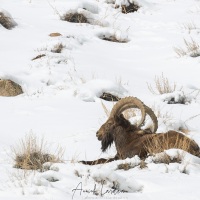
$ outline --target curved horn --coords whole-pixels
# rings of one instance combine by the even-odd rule
[[[155,133],[157,131],[158,125],[158,121],[156,116],[152,109],[145,105],[145,110],[147,115],[148,114],[149,115],[153,122],[153,128],[152,133]]]
[[[146,109],[145,105],[142,101],[135,97],[126,97],[122,99],[115,104],[110,114],[110,117],[115,117],[113,116],[118,115],[120,114],[127,109],[134,108],[139,108],[141,111],[142,116],[140,121],[138,125],[138,127],[142,125],[145,119],[146,114],[146,110],[148,111],[150,110]]]

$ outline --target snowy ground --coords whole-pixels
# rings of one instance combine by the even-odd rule
[[[122,161],[116,161],[105,165],[91,166],[85,166],[75,161],[82,160],[89,160],[116,155],[114,146],[107,153],[101,153],[100,143],[96,138],[95,134],[99,127],[106,119],[99,97],[105,90],[121,97],[130,95],[138,97],[147,105],[161,111],[164,114],[159,117],[159,127],[158,132],[174,129],[187,128],[189,132],[188,136],[192,138],[200,145],[200,116],[194,117],[200,113],[200,97],[198,93],[200,89],[200,57],[194,57],[192,52],[186,50],[186,55],[179,57],[173,47],[186,49],[184,39],[189,42],[193,40],[200,45],[200,0],[134,0],[141,7],[136,13],[122,14],[119,9],[114,9],[114,1],[102,0],[0,0],[0,11],[4,10],[10,13],[17,25],[14,29],[8,30],[0,25],[0,79],[7,78],[14,80],[22,86],[24,94],[14,97],[0,97],[1,136],[0,145],[0,199],[61,199],[82,199],[86,198],[97,199],[166,199],[197,200],[200,196],[199,184],[200,180],[200,160],[188,154],[182,158],[182,163],[160,164],[155,164],[150,157],[147,162],[147,167],[143,169],[139,168],[140,159],[136,157]],[[52,165],[48,171],[41,173],[29,173],[24,175],[22,171],[13,168],[14,163],[10,157],[11,151],[10,146],[15,144],[28,133],[33,133],[39,136],[44,136],[51,146],[52,152],[58,144],[65,148],[65,163]],[[172,82],[176,82],[178,88],[183,89],[172,94],[154,95],[147,88],[147,83],[154,85],[154,77],[163,74]],[[90,24],[76,24],[60,20],[60,16],[71,10],[75,10],[86,15],[90,20]],[[127,43],[116,43],[100,39],[104,36],[114,35],[120,40],[127,41]],[[134,167],[127,171],[117,169],[118,164],[129,163]],[[61,53],[53,53],[55,46],[61,43],[64,47]],[[49,33],[58,32],[63,36],[55,37],[49,37]],[[177,150],[166,152],[173,157],[177,155]],[[89,192],[71,191],[77,187],[81,188]],[[36,60],[31,60],[42,53],[46,56]],[[166,104],[173,96],[176,104]],[[182,98],[186,99],[185,105],[177,103]],[[113,188],[117,185],[120,192],[114,194]],[[112,103],[104,102],[107,107],[112,108]],[[93,195],[95,185],[98,195]]]

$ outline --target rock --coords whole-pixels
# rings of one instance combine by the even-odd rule
[[[17,23],[16,23],[8,12],[4,10],[0,9],[0,25],[4,26],[3,27],[7,29],[11,29],[17,25]]]
[[[4,80],[0,79],[0,96],[7,96],[7,97],[11,96],[15,96],[19,95],[23,93],[21,86],[14,82],[10,80],[6,79]]]
[[[48,35],[51,37],[55,37],[62,36],[62,34],[55,32],[57,33],[52,33]]]
[[[120,98],[116,96],[109,93],[104,92],[100,97],[100,98],[105,100],[108,101],[119,101],[120,99]]]

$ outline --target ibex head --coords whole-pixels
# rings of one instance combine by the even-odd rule
[[[114,125],[115,123],[114,118],[108,118],[108,119],[100,128],[97,132],[96,135],[99,141],[100,139],[100,141],[107,135],[111,133],[109,132],[112,132],[113,127],[114,129]]]

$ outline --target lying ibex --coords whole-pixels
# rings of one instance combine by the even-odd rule
[[[82,163],[91,165],[109,162],[120,159],[130,158],[137,155],[141,158],[145,158],[148,154],[153,153],[158,153],[164,150],[172,148],[177,148],[182,149],[196,156],[200,155],[199,147],[196,142],[187,137],[182,134],[175,131],[169,131],[166,133],[156,133],[158,127],[158,123],[157,118],[152,110],[141,101],[134,97],[126,97],[117,102],[113,108],[108,119],[99,129],[96,134],[97,138],[101,141],[102,146],[101,148],[104,153],[110,145],[114,142],[116,147],[117,153],[114,158],[106,159],[102,158],[94,161],[81,161]],[[131,108],[139,108],[141,111],[141,119],[138,125],[132,125],[128,120],[124,118],[122,112]],[[152,130],[148,129],[144,130],[140,128],[144,123],[146,115],[147,114],[149,115],[153,122]]]

